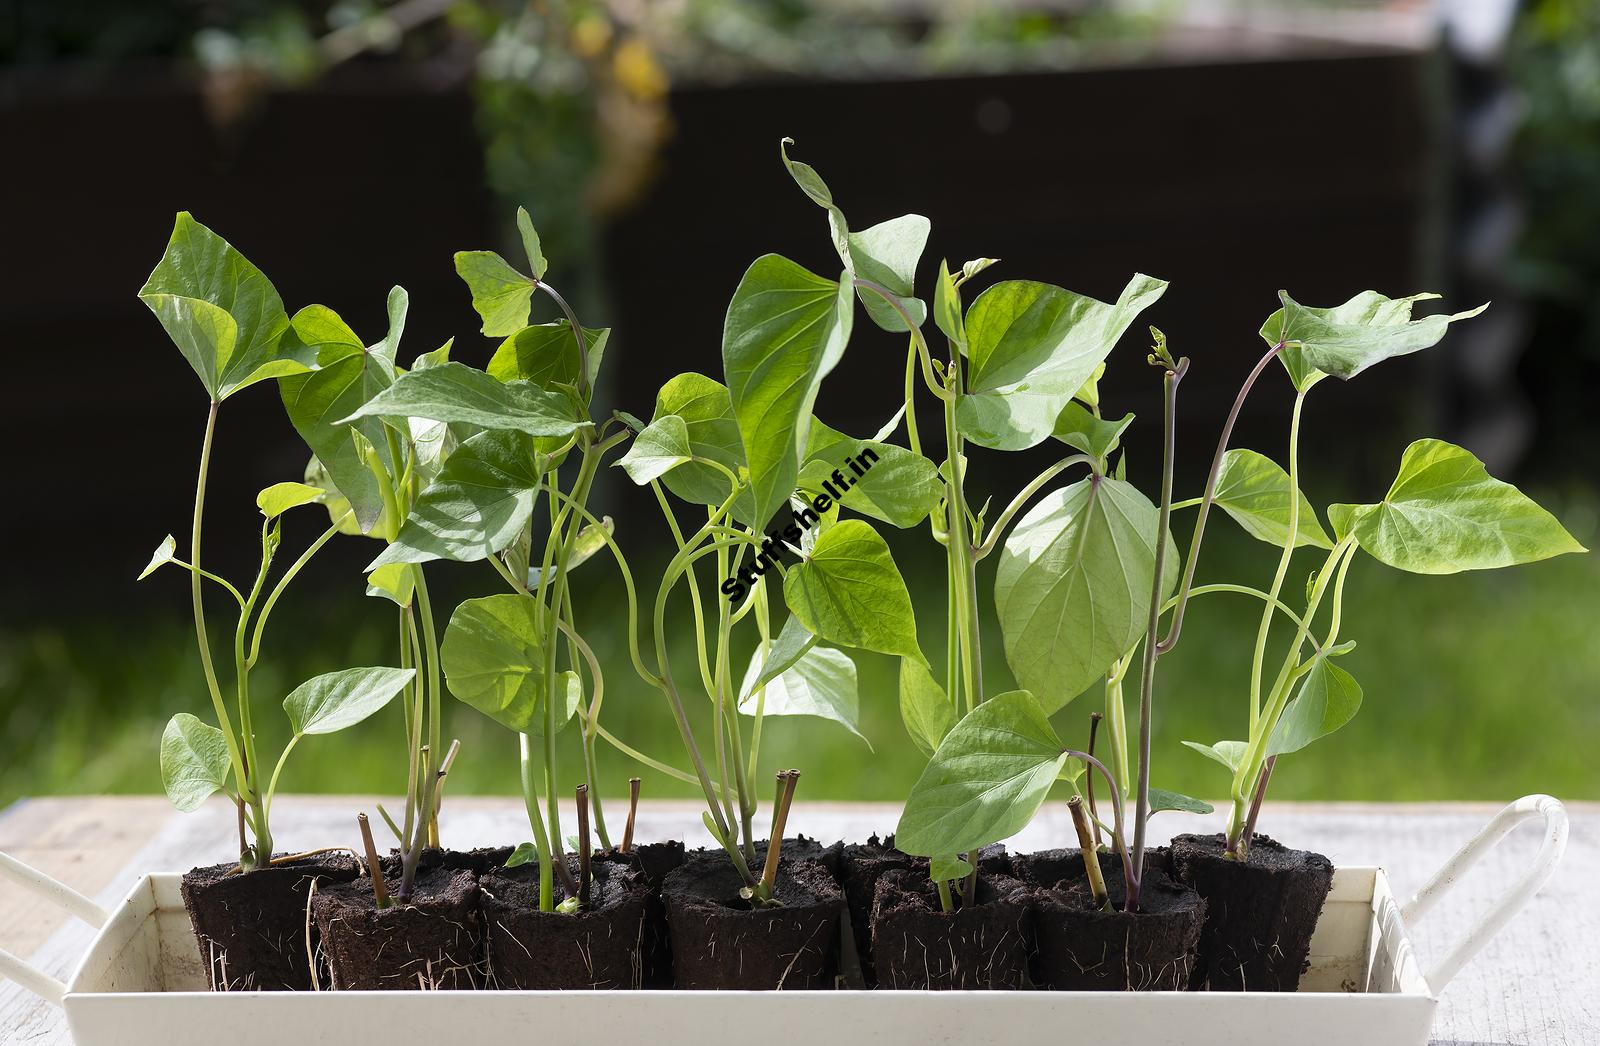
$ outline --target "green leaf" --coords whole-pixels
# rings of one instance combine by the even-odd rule
[[[1439,298],[1438,294],[1424,293],[1394,300],[1368,290],[1334,308],[1313,308],[1298,304],[1284,291],[1278,292],[1283,307],[1267,319],[1259,333],[1268,344],[1285,343],[1280,356],[1297,389],[1303,391],[1316,381],[1319,372],[1348,380],[1380,361],[1431,347],[1441,339],[1450,323],[1479,315],[1488,305],[1453,315],[1435,315],[1412,321],[1410,312],[1417,301]]]
[[[927,242],[931,227],[929,219],[920,215],[908,214],[882,222],[863,231],[848,233],[849,252],[845,262],[855,276],[872,281],[890,291],[914,324],[921,326],[926,316],[925,304],[914,296],[915,269]],[[902,332],[910,330],[898,311],[874,290],[860,289],[857,293],[868,314],[879,327],[889,332]]]
[[[1215,503],[1229,514],[1251,537],[1281,548],[1288,539],[1290,481],[1287,472],[1269,458],[1248,449],[1230,449],[1224,456],[1215,491]],[[1332,549],[1333,544],[1321,527],[1313,507],[1301,490],[1296,545]]]
[[[933,677],[929,669],[920,657],[901,657],[899,676],[899,698],[901,717],[907,731],[914,743],[926,755],[931,756],[956,723],[956,711],[944,689]]]
[[[935,285],[933,314],[936,326],[952,343],[962,347],[963,353],[966,341],[960,292],[945,260],[941,260],[939,272]]]
[[[930,860],[930,879],[935,882],[945,882],[964,879],[972,873],[971,864],[955,855],[934,855]]]
[[[1383,501],[1372,505],[1334,505],[1328,513],[1337,533],[1353,535],[1362,548],[1378,560],[1398,569],[1424,574],[1449,574],[1471,569],[1488,569],[1532,562],[1567,553],[1586,551],[1553,516],[1511,485],[1490,477],[1481,461],[1466,450],[1441,440],[1425,439],[1410,444],[1403,456],[1397,477]]]
[[[136,580],[143,580],[162,566],[174,560],[176,545],[173,535],[167,535],[153,554],[148,564],[138,576]]]
[[[791,616],[785,622],[778,636],[773,640],[761,669],[754,680],[746,679],[745,691],[763,686],[793,666],[816,645],[817,639],[800,622],[796,617]]]
[[[1118,447],[1122,434],[1136,418],[1131,412],[1118,421],[1108,421],[1097,417],[1076,401],[1067,403],[1057,420],[1052,435],[1057,439],[1082,452],[1104,460]]]
[[[543,254],[539,236],[534,228],[527,210],[521,206],[517,208],[517,225],[524,249],[530,265],[530,270],[535,278],[542,280],[548,268],[548,264]]]
[[[465,251],[456,253],[454,260],[456,272],[467,283],[472,295],[472,306],[482,319],[481,333],[491,337],[506,337],[527,326],[535,282],[510,265],[496,253],[488,251]]]
[[[538,490],[549,461],[537,452],[533,438],[515,431],[488,431],[472,437],[451,455],[436,480],[418,497],[396,539],[366,568],[371,571],[387,564],[418,563],[439,559],[467,562],[480,561],[510,545],[531,516]]]
[[[266,518],[270,520],[296,507],[320,501],[327,493],[324,489],[303,483],[293,482],[280,482],[262,490],[256,498],[258,507]]]
[[[1295,698],[1285,709],[1277,724],[1269,741],[1267,755],[1278,755],[1296,752],[1320,738],[1337,730],[1350,720],[1359,710],[1363,696],[1362,689],[1351,675],[1324,656],[1318,656],[1300,684]]]
[[[790,611],[811,634],[834,644],[920,658],[912,605],[906,586],[882,537],[862,520],[846,520],[823,532],[806,560],[789,569],[784,581],[784,596]]]
[[[254,382],[310,369],[311,359],[281,353],[279,343],[288,321],[279,295],[265,276],[227,242],[185,212],[179,212],[164,255],[138,294],[155,314],[215,400],[220,401]]]
[[[1213,746],[1191,741],[1182,741],[1181,744],[1224,766],[1232,773],[1237,771],[1242,762],[1248,745],[1242,741],[1218,741]]]
[[[693,455],[686,422],[678,415],[665,415],[655,420],[636,436],[627,453],[615,463],[626,471],[635,484],[643,486],[691,460]]]
[[[415,575],[409,564],[399,563],[391,563],[371,570],[367,579],[366,595],[388,599],[401,607],[410,606],[413,600],[415,585]]]
[[[581,375],[593,386],[598,376],[610,332],[607,328],[596,329],[584,328],[588,367],[586,372],[581,366],[582,355],[570,324],[565,319],[558,322],[524,327],[505,339],[496,350],[485,369],[489,375],[503,382],[525,380],[548,390],[559,384],[578,386]]]
[[[654,421],[669,415],[680,416],[686,424],[691,451],[694,456],[719,462],[735,474],[746,465],[743,444],[728,389],[720,383],[701,374],[691,372],[674,376],[659,390],[655,406]],[[691,461],[674,469],[663,477],[663,483],[675,496],[694,504],[719,506],[729,497],[731,487],[727,475],[709,465]],[[732,516],[748,525],[755,525],[755,500],[747,489],[735,502]]]
[[[351,413],[345,423],[372,416],[397,419],[424,418],[442,422],[469,424],[486,429],[519,431],[533,436],[567,436],[581,425],[570,397],[549,391],[522,381],[503,383],[483,372],[457,362],[450,362],[402,375],[393,384]]]
[[[278,382],[281,396],[292,424],[324,468],[330,485],[353,507],[360,532],[371,531],[383,514],[383,498],[377,481],[351,439],[351,425],[341,420],[395,382],[394,362],[380,352],[364,350],[360,341],[334,312],[321,306],[310,306],[297,312],[291,323],[291,335],[317,352],[321,368],[313,373],[287,377]],[[374,446],[392,475],[397,469],[389,458],[382,420],[370,417],[353,426]]]
[[[957,428],[978,445],[1003,450],[1027,449],[1050,437],[1064,408],[1090,379],[1136,316],[1163,295],[1167,283],[1141,274],[1132,278],[1114,305],[1033,281],[1005,281],[988,288],[972,303],[965,320],[969,366],[966,392],[956,403]]]
[[[285,699],[283,706],[296,735],[327,734],[358,724],[385,706],[413,680],[416,670],[384,667],[363,667],[341,670],[317,676],[296,687]]]
[[[1039,697],[1040,706],[1053,713],[1104,676],[1111,664],[1131,650],[1147,627],[1158,511],[1134,486],[1115,479],[1089,477],[1047,494],[1014,525],[1003,546],[995,580],[995,600],[1007,657],[1018,682]],[[1176,583],[1179,556],[1174,551],[1166,557],[1164,589]]]
[[[794,140],[785,137],[779,146],[782,160],[797,184],[808,197],[827,212],[831,238],[836,251],[848,274],[877,283],[892,294],[914,323],[920,325],[927,313],[924,304],[913,296],[915,269],[926,243],[931,225],[926,217],[912,214],[886,221],[860,232],[852,232],[821,175],[809,164],[789,159],[787,148]],[[859,295],[870,317],[883,329],[894,332],[909,330],[898,312],[874,290],[861,289]]]
[[[328,513],[330,523],[339,523],[339,533],[354,536],[361,536],[364,532],[351,510],[350,502],[338,491],[327,470],[313,454],[308,461],[304,476],[309,485],[318,486],[328,492],[321,502]]]
[[[1039,703],[1027,691],[1013,691],[983,702],[959,721],[943,741],[911,791],[896,831],[896,845],[909,854],[926,855],[973,852],[1017,833],[1028,824],[1046,798],[1068,756]]]
[[[370,350],[383,356],[392,363],[397,359],[399,344],[403,334],[409,307],[409,294],[402,286],[396,285],[390,289],[386,304],[388,328],[384,338],[378,344],[373,346]]]
[[[1100,400],[1098,389],[1098,383],[1105,373],[1106,365],[1103,361],[1095,369],[1089,378],[1074,396],[1075,400],[1084,404],[1089,407],[1098,407]]]
[[[848,287],[818,276],[775,254],[757,259],[746,272],[730,303],[724,327],[722,353],[731,401],[748,464],[757,525],[765,524],[793,490],[804,453],[810,415],[821,381],[842,356],[850,332],[852,313]]]
[[[538,862],[538,853],[533,843],[525,842],[518,845],[504,863],[504,867],[508,869]]]
[[[767,672],[759,649],[752,656],[742,683],[739,712],[754,717],[759,706],[764,716],[809,716],[836,722],[864,741],[868,741],[859,729],[857,668],[849,656],[837,649],[813,646],[794,663],[762,684],[757,683]]]
[[[179,713],[171,718],[163,733],[160,745],[160,765],[164,789],[173,806],[183,812],[194,811],[217,791],[228,791],[230,759],[224,732],[187,713]]]
[[[447,628],[441,650],[441,659],[450,692],[457,698],[512,730],[537,735],[544,734],[545,630],[540,623],[540,607],[535,599],[516,594],[499,594],[465,601],[457,607]],[[565,697],[565,706],[557,710],[558,731],[572,717],[581,698],[581,687],[573,687],[576,678],[570,673],[558,674],[556,686]]]
[[[1152,787],[1148,791],[1150,801],[1149,812],[1152,814],[1164,811],[1174,811],[1198,814],[1208,814],[1214,812],[1214,807],[1208,803],[1179,793]]]
[[[837,501],[845,507],[903,529],[918,525],[940,504],[942,489],[937,468],[932,461],[903,447],[878,442],[853,439],[812,418],[807,457],[796,481],[799,488],[812,494],[823,492],[824,481],[844,496]],[[859,477],[846,459],[856,459],[863,471]]]

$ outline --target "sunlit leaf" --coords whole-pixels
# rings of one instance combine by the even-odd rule
[[[384,667],[362,667],[341,670],[317,676],[296,687],[284,700],[284,708],[296,735],[333,733],[361,722],[382,708],[408,685],[415,676],[415,670]]]
[[[1251,536],[1281,548],[1288,539],[1290,512],[1288,474],[1272,460],[1254,451],[1236,448],[1226,451],[1218,478],[1214,499],[1217,506],[1223,509]],[[1333,544],[1321,527],[1313,507],[1301,490],[1295,545],[1332,549]]]
[[[789,609],[809,632],[821,639],[843,646],[920,657],[912,605],[906,586],[882,537],[863,521],[847,519],[822,533],[807,560],[790,568],[784,580],[784,596]]]
[[[214,793],[229,790],[230,757],[224,732],[187,713],[179,713],[169,720],[160,742],[160,764],[164,788],[171,804],[183,813],[195,810]]]

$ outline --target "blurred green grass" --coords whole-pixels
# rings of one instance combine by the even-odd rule
[[[1275,798],[1342,800],[1501,800],[1535,790],[1573,799],[1600,799],[1600,776],[1589,744],[1600,734],[1600,556],[1586,554],[1504,571],[1437,577],[1410,577],[1362,557],[1349,576],[1343,635],[1359,645],[1342,663],[1364,686],[1361,715],[1338,733],[1281,763],[1272,785]],[[7,756],[0,765],[0,807],[26,795],[160,792],[156,745],[167,717],[181,710],[211,718],[187,619],[172,611],[0,631],[0,716]],[[1160,786],[1214,799],[1227,787],[1221,769],[1177,744],[1182,738],[1208,742],[1243,736],[1249,660],[1260,604],[1235,596],[1209,594],[1192,605],[1178,650],[1163,660],[1158,686],[1154,780]],[[802,798],[900,800],[923,767],[899,720],[894,659],[853,651],[860,672],[861,726],[873,749],[832,723],[801,719],[769,719],[763,733],[762,775],[787,765],[803,768]],[[252,683],[264,753],[279,751],[287,725],[274,706],[293,685],[312,674],[350,665],[395,663],[393,607],[375,600],[299,592],[280,604]],[[600,556],[575,577],[579,619],[607,672],[603,721],[632,746],[677,765],[685,765],[664,700],[634,676],[625,647],[625,596],[607,561]],[[344,734],[308,738],[290,759],[281,781],[284,792],[396,793],[405,787],[401,714],[396,706]],[[446,736],[460,737],[464,748],[451,779],[451,793],[510,794],[517,790],[516,738],[474,711],[452,701],[446,706]],[[912,588],[925,651],[942,664],[942,561],[927,556],[925,534],[895,546]],[[1200,581],[1228,579],[1266,586],[1276,554],[1218,521],[1202,561]],[[692,796],[692,787],[646,770],[602,745],[599,790],[606,797],[623,796],[629,775],[643,776],[646,797]],[[685,596],[673,615],[675,663],[686,694],[698,694]],[[1096,687],[1055,717],[1064,737],[1081,739],[1102,698]],[[987,619],[985,663],[991,695],[1012,686],[997,628]],[[1594,512],[1580,505],[1559,511],[1581,541],[1594,546]],[[562,779],[575,785],[581,764],[574,729],[561,736]],[[463,571],[492,591],[488,568],[439,564],[434,572]],[[992,559],[981,566],[980,589],[992,619]],[[1286,590],[1294,592],[1319,554],[1299,559]],[[1130,719],[1136,712],[1136,686],[1129,684]],[[180,587],[177,572],[158,583]],[[643,587],[650,571],[634,564]]]

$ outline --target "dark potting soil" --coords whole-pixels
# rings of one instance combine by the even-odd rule
[[[1255,836],[1246,861],[1236,861],[1225,856],[1225,838],[1221,834],[1205,836],[1181,835],[1173,839],[1171,863],[1177,878],[1194,888],[1208,903],[1191,987],[1223,991],[1295,991],[1307,966],[1310,940],[1331,885],[1334,867],[1326,856],[1288,848],[1264,835]]]
[[[418,860],[418,872],[442,868],[450,870],[468,870],[480,876],[485,873],[504,864],[514,850],[511,846],[477,848],[467,851],[433,848],[424,848]],[[403,859],[399,849],[392,849],[388,854],[379,860],[386,875],[397,878],[401,875]]]
[[[483,943],[477,875],[467,868],[452,869],[441,866],[418,871],[409,905],[398,903],[399,877],[386,877],[392,905],[377,910],[369,879],[365,877],[317,892],[312,904],[334,990],[403,990],[468,989],[478,987],[481,977]]]
[[[324,854],[247,873],[229,874],[238,865],[231,863],[193,869],[182,877],[180,888],[212,990],[309,990],[312,986],[309,959],[318,942],[306,940],[306,908],[311,882],[318,881],[319,889],[356,878],[359,867],[353,857]]]
[[[539,869],[536,863],[497,869],[479,879],[486,948],[488,985],[500,989],[553,990],[590,989],[636,989],[643,985],[648,928],[647,905],[653,893],[643,874],[623,862],[593,862],[588,904],[575,914],[539,911]],[[556,877],[553,897],[558,905],[569,896]],[[569,856],[568,865],[575,879],[579,873],[578,859]]]
[[[866,843],[849,844],[843,848],[836,877],[845,895],[863,981],[866,987],[873,987],[877,984],[871,946],[871,916],[878,880],[889,871],[913,871],[919,859],[894,848],[892,835],[881,841],[877,835],[871,835]]]
[[[796,837],[785,837],[780,852],[780,861],[785,859],[814,861],[821,864],[836,880],[845,843],[840,840],[826,846],[819,841],[801,835]],[[752,873],[758,873],[765,862],[769,840],[759,840],[752,845],[757,859],[751,866]]]
[[[890,989],[1021,989],[1027,986],[1027,966],[1031,943],[1031,915],[1029,889],[1017,880],[998,874],[979,874],[975,904],[949,913],[942,912],[936,888],[924,870],[886,870],[877,882],[871,920],[872,952],[878,987]]]
[[[595,864],[608,863],[637,870],[643,877],[647,886],[645,930],[643,949],[643,988],[669,988],[673,985],[672,953],[664,903],[660,895],[661,885],[667,874],[684,863],[685,850],[681,841],[672,840],[656,843],[634,844],[629,851],[610,850],[594,855]]]
[[[1195,891],[1172,880],[1159,861],[1146,861],[1140,892],[1140,911],[1132,914],[1121,909],[1127,897],[1122,860],[1114,853],[1097,854],[1112,910],[1107,912],[1095,906],[1085,873],[1084,855],[1078,850],[1056,850],[1017,858],[1034,883],[1036,949],[1031,969],[1035,984],[1044,989],[1116,991],[1183,990],[1188,986],[1196,962],[1195,953],[1205,916],[1205,903]]]
[[[837,945],[845,898],[829,873],[819,862],[781,857],[775,894],[780,906],[755,910],[738,894],[743,882],[725,853],[708,851],[688,855],[683,865],[668,875],[661,888],[670,928],[676,988],[685,989],[784,990],[833,988],[837,965]]]

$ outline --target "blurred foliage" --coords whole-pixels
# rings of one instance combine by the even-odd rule
[[[1511,53],[1511,75],[1521,91],[1525,114],[1516,149],[1516,164],[1525,192],[1527,223],[1513,271],[1522,292],[1571,315],[1578,342],[1564,348],[1600,363],[1600,234],[1600,104],[1600,4],[1592,0],[1533,0],[1520,19]]]

